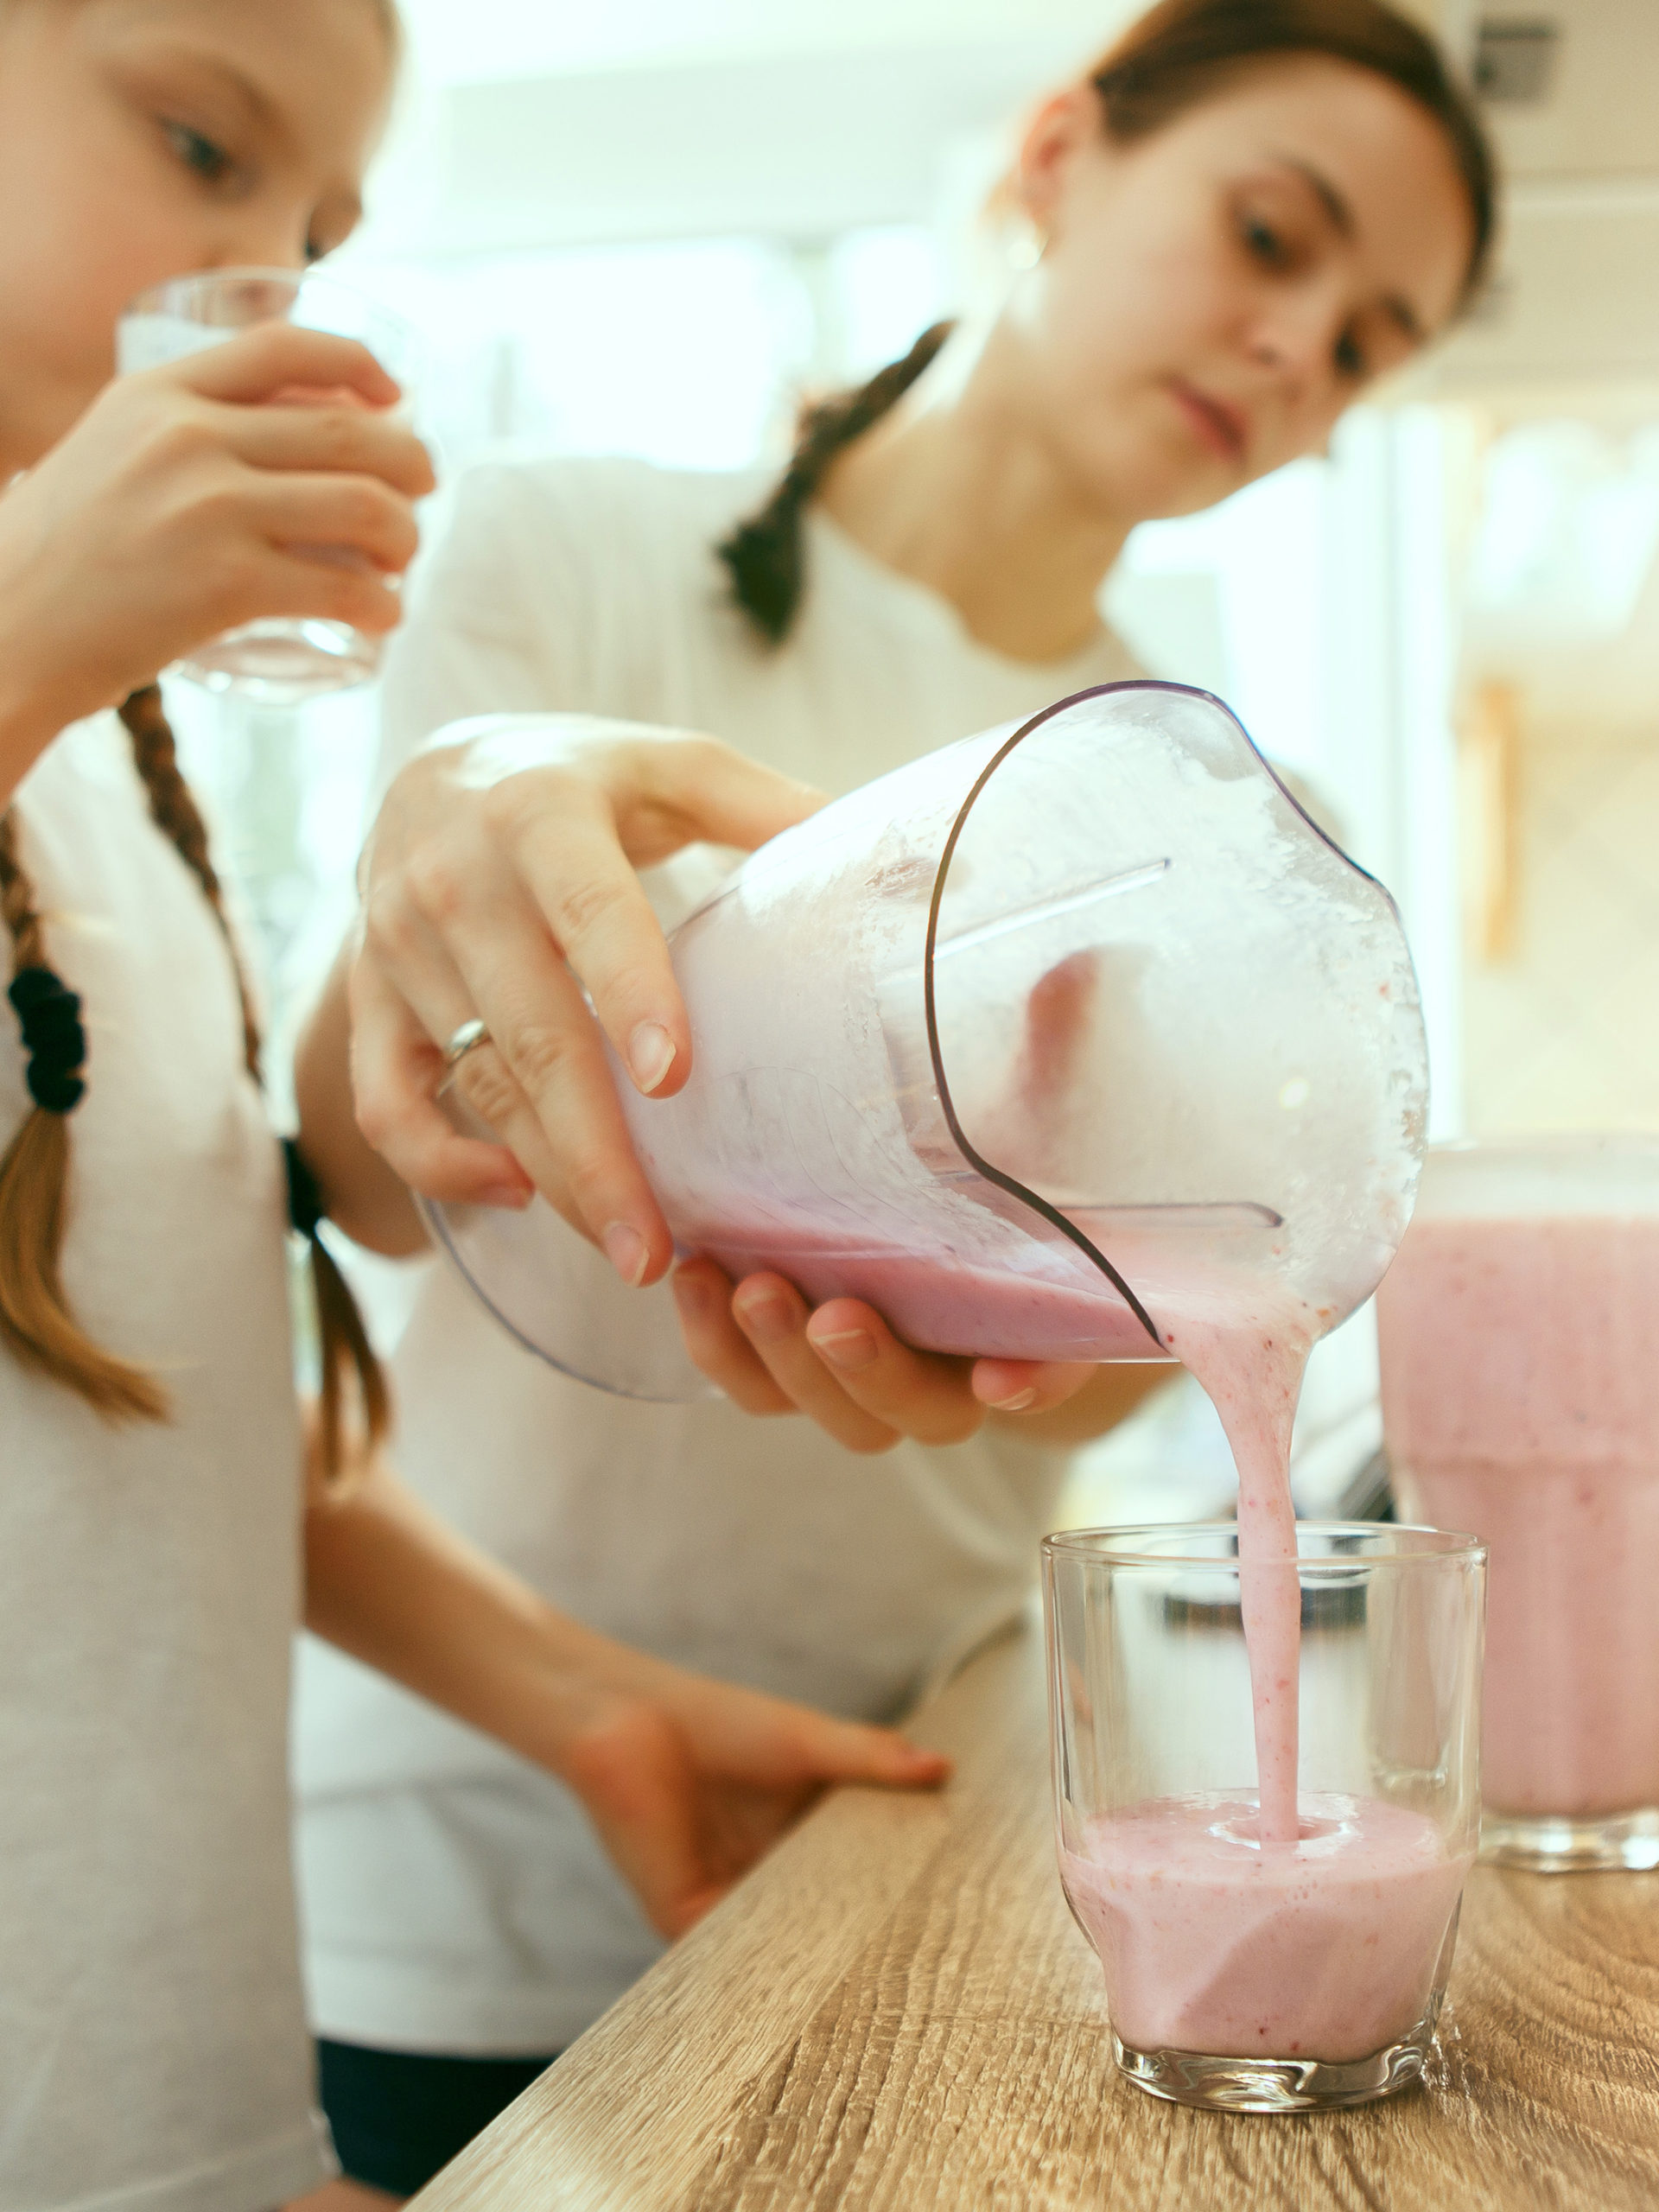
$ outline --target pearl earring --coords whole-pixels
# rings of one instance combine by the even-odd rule
[[[1048,242],[1047,234],[1034,222],[1024,223],[1009,243],[1007,257],[1013,268],[1021,271],[1036,267],[1045,256]]]

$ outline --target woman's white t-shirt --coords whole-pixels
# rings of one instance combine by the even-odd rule
[[[874,1459],[849,1453],[804,1421],[751,1419],[727,1402],[664,1407],[611,1398],[544,1367],[499,1330],[448,1268],[433,1262],[394,1360],[401,1471],[437,1509],[574,1614],[678,1662],[852,1715],[893,1717],[931,1671],[1018,1609],[1027,1592],[1065,1459],[997,1429],[949,1450],[907,1444]],[[809,518],[810,586],[799,626],[779,652],[760,647],[729,599],[713,545],[766,492],[762,476],[677,474],[626,461],[565,461],[480,469],[462,488],[452,527],[425,564],[387,673],[385,761],[388,773],[439,725],[480,712],[557,709],[703,729],[798,779],[844,791],[925,751],[1135,670],[1109,632],[1064,664],[1022,665],[977,645],[948,602],[873,561],[822,516]],[[310,1644],[302,1661],[298,1732],[302,1896],[314,2023],[327,2036],[375,2046],[456,2052],[540,2054],[572,2039],[651,1961],[659,1947],[568,1794],[546,1775],[332,1652]]]
[[[175,1417],[115,1427],[0,1348],[0,2212],[262,2212],[323,2177],[294,1922],[285,1765],[290,1651],[298,1605],[298,1442],[291,1375],[279,1153],[243,1057],[241,1019],[227,947],[197,882],[149,817],[124,730],[111,714],[71,728],[30,772],[16,799],[22,859],[36,892],[49,960],[83,1001],[88,1091],[72,1119],[71,1214],[62,1270],[73,1309],[93,1339],[162,1375]],[[0,1148],[29,1112],[24,1056],[10,1009],[0,1000]]]

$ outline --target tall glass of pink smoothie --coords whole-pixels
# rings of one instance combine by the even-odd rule
[[[1659,1139],[1566,1137],[1522,1144],[1446,1146],[1428,1155],[1415,1217],[1377,1299],[1385,1432],[1397,1496],[1410,1516],[1477,1530],[1491,1549],[1484,1730],[1484,1852],[1499,1860],[1542,1870],[1659,1866]]]
[[[1360,2103],[1407,2087],[1421,2075],[1450,1967],[1462,1885],[1475,1853],[1479,1816],[1478,1748],[1484,1549],[1476,1539],[1420,1528],[1297,1523],[1294,1557],[1241,1566],[1236,1524],[1071,1531],[1046,1538],[1043,1548],[1054,1784],[1061,1878],[1074,1916],[1102,1959],[1116,2063],[1138,2086],[1173,2101],[1227,2110],[1288,2111]],[[1281,1704],[1295,1797],[1294,1833],[1273,1815],[1262,1783],[1273,1769],[1246,1627],[1266,1598],[1300,1621],[1299,1678]]]

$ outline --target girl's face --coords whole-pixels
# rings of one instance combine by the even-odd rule
[[[1324,442],[1338,416],[1370,379],[1403,362],[1452,316],[1460,297],[1473,235],[1471,209],[1448,143],[1436,122],[1384,79],[1337,61],[1310,56],[1264,66],[1145,138],[1118,147],[1106,137],[1092,87],[1060,96],[1036,120],[1023,147],[1016,185],[1047,244],[1041,261],[1014,293],[998,338],[1014,357],[1006,397],[1082,502],[1124,522],[1195,512]]]
[[[394,67],[390,35],[376,0],[0,0],[0,475],[35,460],[66,432],[113,372],[113,327],[125,303],[145,287],[176,274],[236,264],[295,266],[338,246],[359,219],[360,181],[383,124]]]

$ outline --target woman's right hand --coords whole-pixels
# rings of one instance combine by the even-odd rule
[[[607,1038],[640,1094],[664,1097],[680,1090],[690,1071],[691,1034],[663,935],[636,872],[697,841],[750,849],[817,810],[824,795],[754,763],[712,738],[577,715],[515,715],[457,725],[404,768],[391,785],[365,854],[363,933],[349,979],[353,1093],[360,1130],[412,1189],[440,1201],[524,1205],[535,1189],[605,1252],[626,1282],[656,1281],[673,1256],[671,1233],[632,1149],[603,1045]],[[489,1041],[458,1062],[455,1088],[499,1141],[459,1135],[437,1103],[446,1041],[473,1019],[485,1022]]]
[[[178,361],[114,379],[63,439],[0,498],[0,727],[33,732],[41,744],[69,722],[118,701],[181,655],[225,629],[263,618],[326,618],[378,634],[398,621],[397,580],[416,549],[414,503],[434,488],[430,459],[413,430],[390,413],[400,390],[362,345],[279,321],[252,329]],[[340,566],[296,549],[339,549]]]

